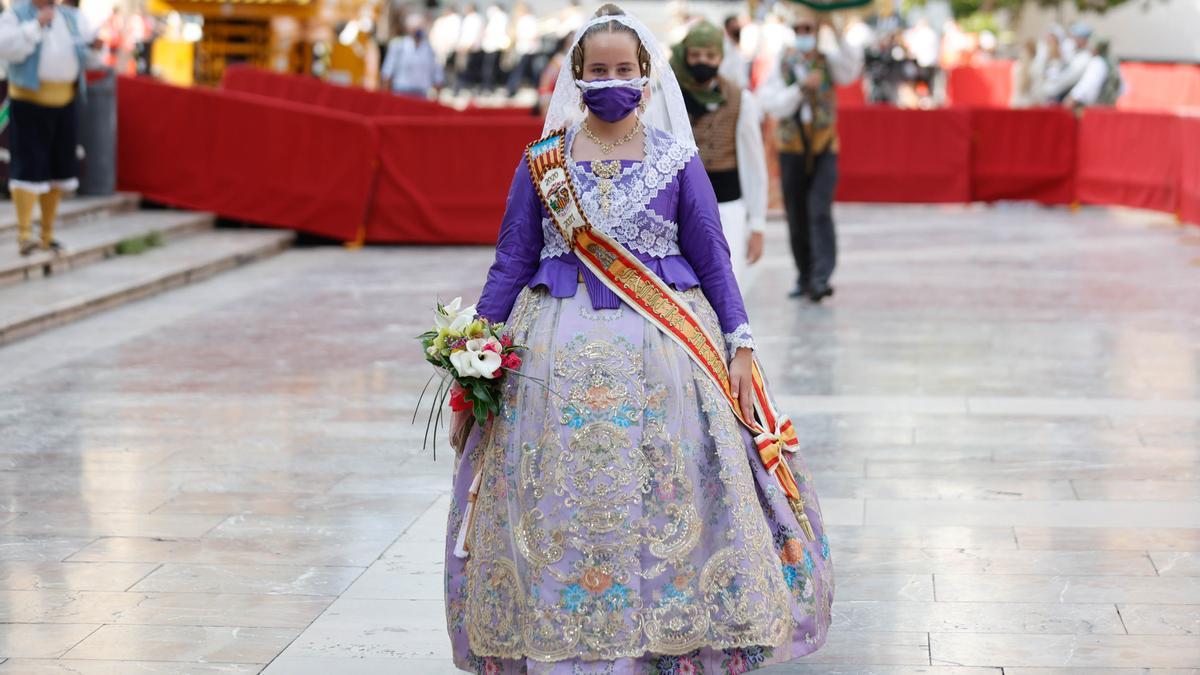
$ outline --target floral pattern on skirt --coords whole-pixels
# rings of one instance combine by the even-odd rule
[[[447,535],[447,618],[457,667],[480,673],[738,674],[814,652],[825,640],[833,594],[832,566],[811,477],[795,454],[788,457],[818,539],[807,541],[774,478],[764,472],[748,433],[740,426],[720,393],[680,347],[631,309],[593,310],[582,286],[574,297],[552,298],[542,289],[524,289],[510,317],[509,329],[517,343],[527,346],[520,377],[506,379],[500,416],[487,429],[475,431],[458,461]],[[452,554],[473,476],[483,470],[469,542],[471,556],[463,561]],[[682,293],[713,336],[722,335],[715,314],[700,290]]]

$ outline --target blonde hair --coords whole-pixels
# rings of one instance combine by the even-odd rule
[[[571,53],[572,70],[576,78],[582,78],[584,63],[584,49],[587,38],[600,33],[616,33],[623,32],[633,36],[637,45],[637,58],[642,76],[647,78],[650,74],[650,56],[637,33],[633,28],[617,21],[608,21],[591,26],[579,39]],[[627,14],[620,7],[612,3],[605,3],[594,13],[594,18],[606,16],[623,16]]]

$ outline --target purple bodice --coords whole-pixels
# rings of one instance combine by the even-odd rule
[[[590,162],[575,162],[570,169],[581,205],[593,226],[619,241],[673,288],[683,291],[699,285],[716,312],[730,349],[753,346],[743,302],[732,272],[729,250],[722,228],[714,192],[697,152],[677,144],[672,136],[661,131],[648,128],[644,161],[623,161],[608,196],[608,209],[603,208],[603,194]],[[618,297],[581,264],[555,228],[536,193],[523,157],[516,169],[500,231],[496,256],[477,307],[480,314],[494,321],[506,320],[521,288],[544,286],[552,297],[562,298],[575,296],[581,277],[594,309],[616,309],[620,304]],[[568,132],[568,154],[575,130]]]

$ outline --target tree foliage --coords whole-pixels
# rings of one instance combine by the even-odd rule
[[[1017,12],[1028,2],[1044,7],[1052,8],[1057,7],[1061,4],[1060,0],[950,0],[950,5],[955,18],[962,18],[981,13],[991,13],[1002,9],[1006,9],[1012,12]],[[1066,0],[1073,3],[1079,11],[1091,11],[1102,13],[1131,0]],[[924,4],[924,0],[917,0],[917,4]]]

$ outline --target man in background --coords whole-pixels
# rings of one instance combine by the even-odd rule
[[[420,98],[427,98],[432,90],[443,85],[443,68],[429,41],[424,28],[423,19],[420,15],[411,15],[405,19],[404,32],[393,37],[389,42],[387,52],[381,70],[382,79],[389,91],[399,95]]]
[[[457,52],[462,20],[461,16],[453,7],[447,6],[440,15],[434,20],[429,33],[429,41],[432,48],[439,61],[444,67],[444,79],[449,80],[451,85],[457,86],[458,71],[464,64],[457,62]]]
[[[851,83],[858,78],[862,67],[862,56],[847,44],[840,33],[824,20],[818,22],[812,13],[798,9],[794,25],[795,43],[782,53],[779,67],[773,70],[761,93],[763,108],[778,120],[777,135],[783,196],[793,256],[798,270],[797,283],[789,297],[807,297],[815,304],[834,294],[830,282],[836,263],[837,246],[832,207],[837,182],[839,141],[836,124],[837,86]],[[827,50],[820,49],[819,38],[822,27],[831,33]]]
[[[18,0],[0,16],[0,60],[8,62],[12,164],[9,184],[18,219],[18,248],[21,255],[28,256],[39,248],[57,252],[63,247],[54,237],[53,229],[62,193],[78,189],[76,98],[85,94],[84,72],[87,62],[92,35],[82,15],[72,7],[54,5],[53,0]],[[35,204],[40,204],[41,218],[40,241],[32,237],[32,217]]]
[[[1094,55],[1090,42],[1093,31],[1080,21],[1071,26],[1069,33],[1071,38],[1064,46],[1064,55],[1066,59],[1066,64],[1055,78],[1047,80],[1045,93],[1048,100],[1055,102],[1063,102],[1070,94],[1072,89],[1079,83]]]
[[[720,76],[742,88],[746,88],[749,83],[750,65],[742,56],[741,45],[742,18],[738,15],[729,15],[724,22],[723,56],[720,66]]]
[[[1071,108],[1080,108],[1099,105],[1112,107],[1124,91],[1124,83],[1120,74],[1119,64],[1111,56],[1111,47],[1107,40],[1098,41],[1093,54],[1089,60],[1079,80],[1071,89],[1064,100],[1064,106]]]

